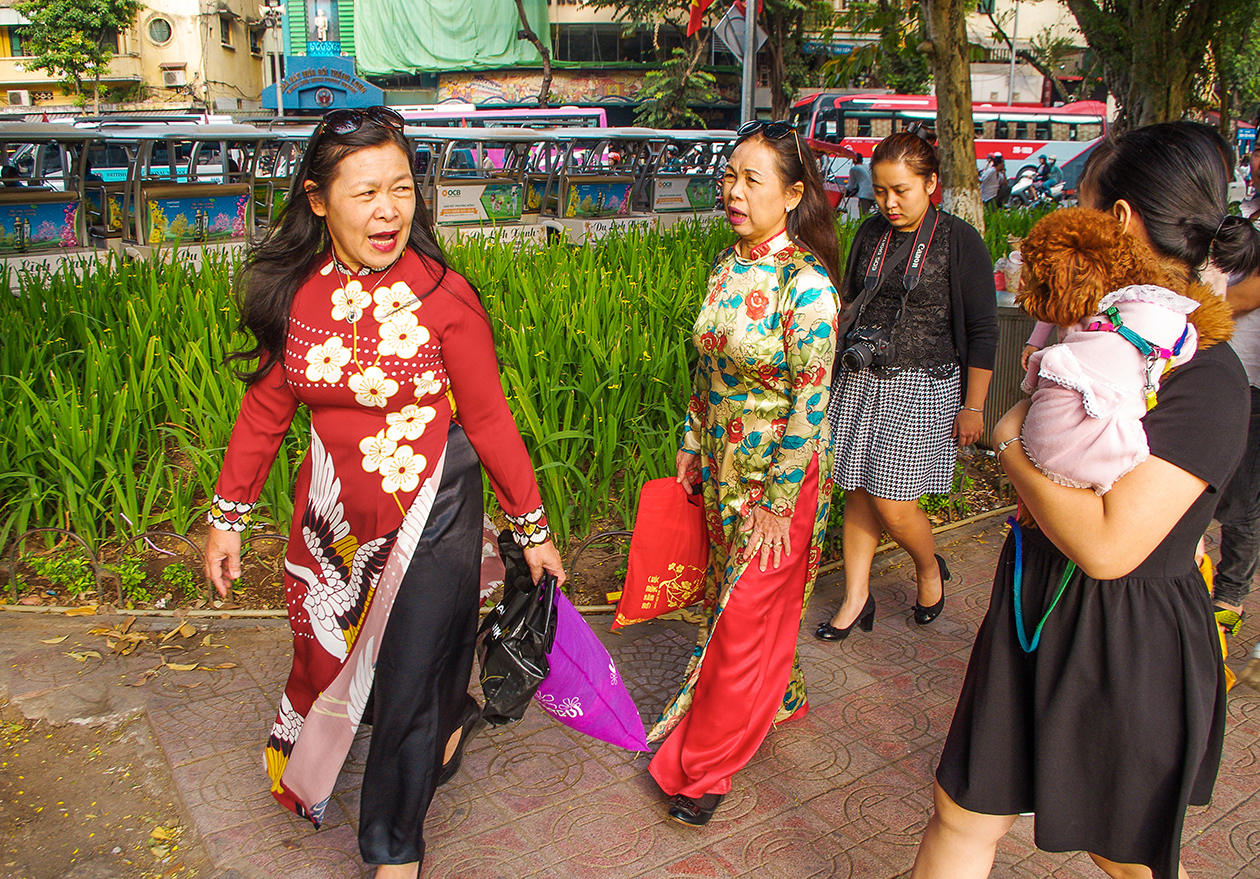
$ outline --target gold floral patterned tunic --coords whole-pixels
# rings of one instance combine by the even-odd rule
[[[795,515],[808,468],[817,456],[817,495],[807,507],[814,518],[804,592],[807,603],[817,572],[830,509],[832,442],[826,418],[840,308],[836,290],[816,257],[795,245],[785,232],[752,249],[749,259],[741,258],[733,247],[720,254],[710,275],[707,294],[694,326],[693,338],[700,355],[681,448],[698,455],[710,542],[709,603],[713,607],[685,686],[650,737],[663,738],[688,708],[712,625],[747,566],[738,557],[749,537],[740,527],[757,505],[789,518]],[[804,684],[797,666],[781,715],[789,716],[804,699]]]

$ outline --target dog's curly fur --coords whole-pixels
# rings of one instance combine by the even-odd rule
[[[1037,221],[1020,246],[1024,261],[1017,303],[1036,319],[1067,327],[1097,312],[1098,305],[1107,294],[1122,287],[1139,284],[1157,284],[1201,303],[1188,317],[1198,333],[1200,350],[1230,337],[1234,329],[1229,306],[1204,285],[1187,279],[1182,271],[1166,266],[1144,242],[1126,233],[1118,220],[1109,214],[1085,208],[1069,208],[1056,211]]]

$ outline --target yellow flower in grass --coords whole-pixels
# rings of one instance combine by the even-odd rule
[[[426,424],[434,419],[437,411],[431,407],[422,407],[414,405],[408,405],[398,412],[386,414],[386,419],[389,425],[385,433],[388,438],[395,441],[402,439],[414,440],[423,435]]]
[[[385,408],[389,399],[396,393],[399,387],[397,382],[387,377],[383,370],[375,366],[371,366],[361,373],[351,376],[349,380],[349,387],[355,394],[356,401],[364,406]]]
[[[344,347],[342,339],[337,336],[331,336],[322,344],[311,346],[306,355],[308,366],[305,373],[307,380],[313,382],[324,381],[330,383],[340,382],[343,369],[351,359],[351,352]]]
[[[382,485],[385,492],[392,494],[400,491],[406,493],[416,489],[427,462],[424,456],[415,454],[409,446],[400,446],[390,458],[382,462],[380,471],[383,477]]]

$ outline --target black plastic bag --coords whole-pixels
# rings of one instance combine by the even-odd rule
[[[522,551],[506,530],[499,535],[500,552],[505,565],[504,594],[502,600],[487,614],[478,631],[477,653],[480,665],[480,681],[484,698],[483,718],[491,725],[502,725],[522,718],[534,694],[549,672],[547,655],[552,649],[556,628],[555,596],[556,578],[546,573],[537,584],[533,583]]]

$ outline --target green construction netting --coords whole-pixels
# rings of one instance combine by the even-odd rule
[[[518,64],[538,64],[542,60],[533,45],[517,38],[520,22],[515,0],[354,0],[357,64],[364,73],[378,75],[424,71],[502,67]],[[532,28],[547,47],[551,46],[547,0],[524,0],[524,7]]]

